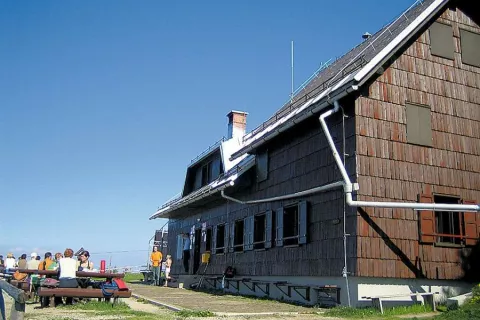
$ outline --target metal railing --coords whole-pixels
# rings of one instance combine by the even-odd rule
[[[224,136],[219,140],[217,141],[206,149],[193,159],[191,160],[190,165],[193,163],[194,163],[210,152],[214,149],[218,147],[222,142],[226,141],[226,137]]]

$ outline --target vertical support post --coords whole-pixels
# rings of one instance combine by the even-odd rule
[[[12,320],[22,320],[24,319],[25,307],[25,302],[17,302],[16,300],[12,306],[12,308],[10,318]]]
[[[3,294],[3,292],[0,288],[0,314],[1,320],[6,320],[6,315],[4,299]]]

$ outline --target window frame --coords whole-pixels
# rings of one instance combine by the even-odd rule
[[[267,235],[267,212],[264,212],[254,215],[253,232],[253,241],[252,245],[254,250],[262,250],[266,249]],[[255,241],[256,239],[256,235],[255,230],[256,232],[257,218],[262,217],[263,217],[263,240],[261,241]],[[260,247],[259,245],[264,245]]]
[[[238,219],[234,221],[233,228],[233,235],[232,244],[233,252],[237,253],[244,252],[245,250],[245,238],[244,236],[246,232],[245,228],[246,222],[245,224],[245,219]],[[242,231],[241,233],[237,232],[237,223],[241,223],[242,225]],[[241,239],[242,244],[236,243],[236,242],[237,239]]]
[[[225,243],[226,232],[227,228],[227,224],[226,223],[222,223],[217,225],[216,224],[215,241],[215,246],[214,250],[213,250],[215,254],[226,254],[228,250],[228,243]],[[223,245],[222,247],[218,247],[219,232],[219,227],[222,228],[223,228],[223,233],[222,237],[219,238],[222,239],[223,239]]]

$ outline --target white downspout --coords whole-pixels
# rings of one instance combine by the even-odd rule
[[[396,208],[420,210],[439,211],[446,211],[475,212],[480,211],[480,205],[445,204],[433,203],[396,202],[359,201],[353,200],[352,193],[353,189],[358,190],[358,184],[352,184],[344,166],[339,155],[325,121],[326,118],[339,110],[340,106],[337,99],[334,102],[334,108],[322,114],[319,119],[337,165],[345,182],[344,190],[347,204],[352,207],[368,207],[391,208]]]

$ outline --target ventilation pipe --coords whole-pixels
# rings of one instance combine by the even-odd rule
[[[363,201],[359,201],[353,200],[352,192],[359,189],[358,183],[353,185],[339,155],[327,126],[325,119],[339,110],[340,106],[337,99],[334,102],[334,108],[322,114],[319,119],[328,142],[337,165],[345,182],[344,190],[347,204],[352,207],[368,207],[391,208],[396,208],[420,210],[439,211],[446,211],[475,212],[480,211],[480,205],[441,204],[437,203],[431,203],[397,202],[385,202]]]

